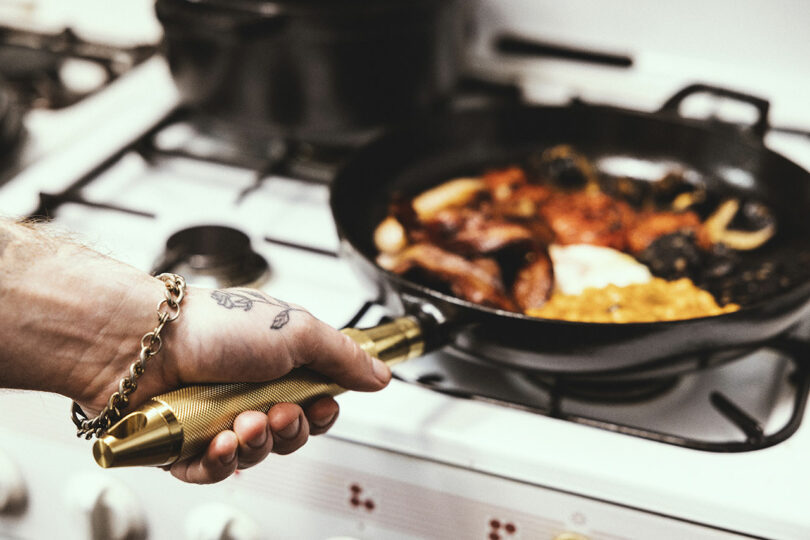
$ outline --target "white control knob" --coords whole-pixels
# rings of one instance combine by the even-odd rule
[[[28,494],[26,484],[18,467],[5,453],[0,453],[0,515],[13,515],[23,513],[27,505],[27,498]]]
[[[186,539],[191,540],[258,540],[262,538],[259,525],[242,511],[229,506],[217,503],[209,503],[201,506],[192,511],[189,515],[186,522]]]
[[[74,477],[68,484],[66,496],[69,505],[79,517],[80,524],[87,532],[87,538],[95,540],[138,540],[145,539],[147,534],[143,511],[134,495],[126,486],[104,475],[88,474]]]

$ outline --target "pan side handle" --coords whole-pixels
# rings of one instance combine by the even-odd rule
[[[750,127],[751,132],[759,139],[763,139],[769,128],[769,113],[770,105],[769,101],[759,97],[726,88],[703,84],[691,84],[677,92],[662,105],[659,112],[679,115],[682,103],[688,98],[697,94],[708,94],[749,104],[757,110],[757,119]]]

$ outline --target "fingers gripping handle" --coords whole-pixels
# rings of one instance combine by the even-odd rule
[[[291,402],[304,406],[321,397],[338,395],[346,390],[317,373],[300,367],[284,377],[265,383],[210,384],[189,386],[157,396],[126,416],[108,430],[108,434],[95,442],[93,452],[97,463],[104,468],[141,465],[160,466],[200,454],[219,432],[232,428],[236,416],[247,410],[268,411],[270,407],[281,402]],[[391,365],[421,355],[423,351],[422,333],[418,322],[410,317],[403,317],[386,324],[364,330],[349,328],[342,331],[369,353]]]

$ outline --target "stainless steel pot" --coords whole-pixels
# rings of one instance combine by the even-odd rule
[[[179,90],[187,103],[212,118],[258,136],[279,136],[316,143],[341,144],[363,140],[374,129],[406,118],[440,103],[453,89],[460,66],[464,28],[463,0],[270,0],[156,0],[156,12],[165,29],[164,49]]]

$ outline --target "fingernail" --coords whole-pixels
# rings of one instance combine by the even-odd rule
[[[257,437],[253,440],[247,442],[247,446],[255,449],[262,448],[267,441],[270,429],[268,425],[265,430]]]
[[[293,421],[284,428],[276,432],[280,438],[289,440],[294,438],[298,433],[300,429],[300,416]]]
[[[232,463],[236,458],[236,454],[237,454],[236,448],[234,448],[230,453],[226,455],[221,457],[220,460],[224,465],[228,465]]]
[[[315,426],[319,428],[323,428],[329,426],[335,419],[338,413],[336,412],[326,418],[322,419],[311,419],[311,423],[315,425]]]
[[[387,383],[390,378],[390,371],[387,365],[379,359],[372,357],[372,366],[373,372],[375,376],[379,381],[383,383]]]

